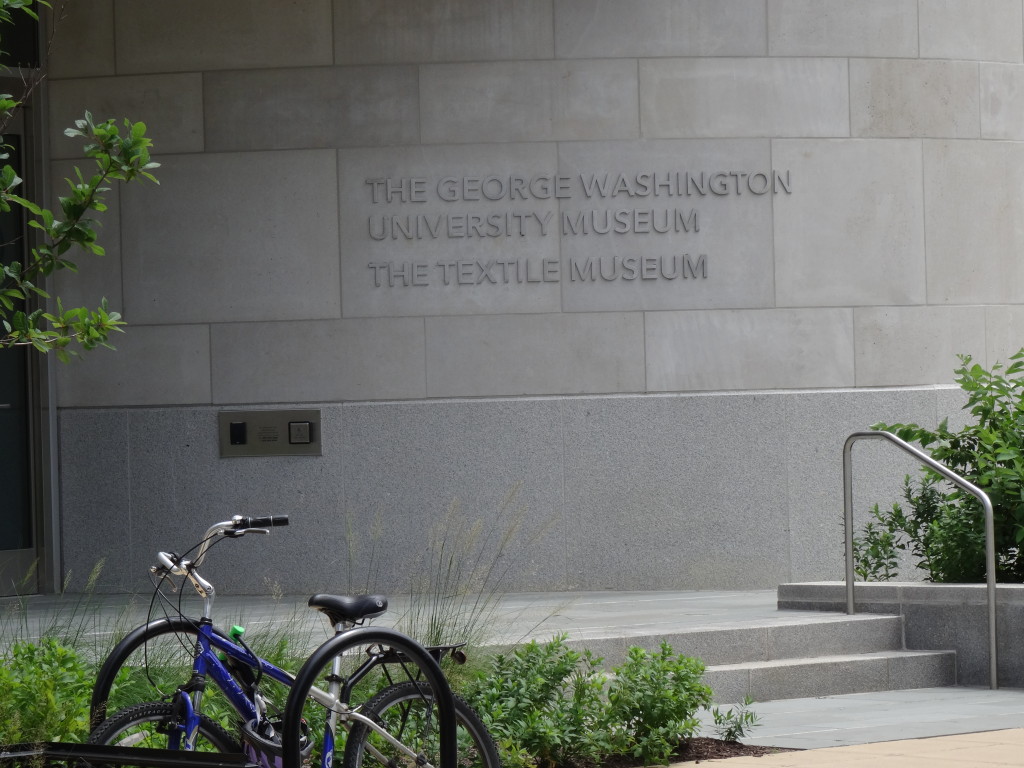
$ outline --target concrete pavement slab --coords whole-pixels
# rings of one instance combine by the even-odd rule
[[[742,768],[746,766],[765,768],[858,768],[863,765],[878,768],[996,768],[1019,767],[1024,761],[1024,729],[1014,729],[923,739],[916,739],[783,753],[758,757],[746,757],[732,758],[714,762],[729,768]]]

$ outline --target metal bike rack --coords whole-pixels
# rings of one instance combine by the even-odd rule
[[[141,768],[258,768],[242,753],[229,754],[141,748],[57,742],[46,742],[41,744],[20,744],[0,747],[0,766],[15,768],[59,768],[96,765],[137,766]]]
[[[883,431],[862,431],[851,434],[845,441],[843,459],[845,550],[847,614],[855,614],[854,599],[853,509],[852,472],[852,447],[857,441],[867,439],[880,439],[887,440],[911,455],[959,487],[975,496],[983,504],[985,521],[988,622],[990,673],[990,689],[998,689],[996,618],[996,588],[994,522],[993,509],[988,495],[976,486],[953,472],[922,451],[891,433]]]
[[[373,626],[362,626],[334,635],[313,652],[296,675],[287,699],[282,722],[282,768],[301,768],[299,735],[305,697],[327,661],[357,646],[379,643],[406,655],[421,672],[431,688],[438,711],[439,768],[456,768],[458,761],[455,710],[452,692],[440,666],[428,650],[411,638],[393,629]]]

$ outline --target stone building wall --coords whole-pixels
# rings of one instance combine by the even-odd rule
[[[287,591],[360,588],[372,574],[381,588],[398,589],[454,500],[465,516],[499,532],[520,508],[525,530],[500,554],[513,589],[745,588],[841,574],[841,449],[846,435],[879,420],[933,422],[959,409],[952,373],[959,352],[991,365],[1024,345],[1021,205],[1024,201],[1024,41],[1021,0],[645,0],[629,3],[594,0],[255,0],[181,1],[78,0],[58,28],[49,67],[50,150],[55,184],[69,174],[79,148],[61,132],[82,111],[146,121],[156,146],[160,183],[115,191],[104,232],[109,255],[58,286],[68,305],[106,295],[131,324],[117,348],[58,370],[64,542],[95,535],[108,561],[107,586],[128,589],[172,534],[241,512],[290,512],[296,527],[223,558],[243,564],[254,552],[304,560],[276,575]],[[320,408],[321,457],[220,458],[217,415],[226,409]],[[907,468],[882,446],[859,449],[858,500],[885,500]],[[65,544],[65,566],[86,571],[85,554]],[[261,591],[260,581],[225,574],[233,590]]]

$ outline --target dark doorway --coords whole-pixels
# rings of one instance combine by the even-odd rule
[[[36,527],[32,488],[32,464],[31,407],[29,357],[32,352],[24,347],[0,349],[0,595],[38,592]],[[12,211],[0,212],[0,259],[4,264],[25,259],[24,219],[20,208],[12,207]],[[23,141],[20,133],[7,132],[4,136],[8,158],[2,163],[12,165],[21,177]]]

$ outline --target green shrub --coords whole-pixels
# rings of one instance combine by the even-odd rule
[[[83,741],[88,734],[89,703],[95,668],[85,662],[76,651],[54,638],[44,638],[37,643],[22,641],[14,643],[4,657],[0,675],[0,744],[29,743],[48,741]]]
[[[970,355],[961,355],[956,380],[969,399],[964,407],[974,418],[974,423],[952,432],[946,419],[933,431],[914,424],[875,424],[872,428],[888,431],[909,442],[917,443],[937,461],[987,493],[994,509],[997,580],[1007,582],[1024,582],[1024,458],[1024,376],[1024,348],[1010,358],[1013,362],[1004,370],[998,362],[989,371],[972,362]],[[905,481],[906,513],[900,504],[875,519],[897,539],[897,548],[910,550],[933,582],[980,582],[985,580],[985,542],[982,505],[973,495],[947,483],[939,474],[926,467],[919,482]]]
[[[700,660],[674,654],[670,646],[662,641],[659,652],[650,653],[640,647],[630,647],[624,665],[613,669],[613,678],[609,686],[607,724],[617,741],[617,751],[642,760],[644,764],[666,763],[671,755],[699,729],[696,713],[710,704],[712,690],[701,682],[705,667]]]
[[[544,644],[532,641],[507,654],[496,655],[487,674],[471,685],[465,692],[471,704],[481,716],[502,750],[502,762],[509,768],[538,764],[542,766],[566,765],[578,760],[596,760],[611,750],[610,738],[602,726],[605,720],[604,677],[598,668],[600,662],[587,651],[581,653],[566,647],[565,636],[561,635]]]
[[[578,652],[566,647],[564,634],[542,644],[534,641],[494,658],[489,672],[464,692],[498,742],[504,764],[510,768],[565,766],[594,763],[615,757],[628,757],[650,763],[665,763],[700,727],[696,712],[709,706],[712,691],[701,681],[705,666],[698,660],[675,654],[666,642],[654,654],[637,647],[630,648],[624,664],[611,670],[610,678],[599,670],[600,661],[586,651]]]

